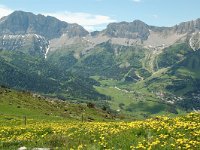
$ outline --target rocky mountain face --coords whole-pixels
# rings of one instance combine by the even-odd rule
[[[10,50],[29,49],[28,52],[32,53],[34,49],[38,52],[41,52],[42,57],[47,57],[47,53],[50,51],[54,51],[58,49],[62,49],[74,45],[83,45],[81,54],[85,52],[99,44],[109,41],[113,44],[128,46],[139,45],[146,48],[153,49],[161,49],[168,46],[172,45],[178,41],[186,41],[194,46],[198,45],[194,39],[196,39],[194,35],[199,31],[200,27],[200,19],[193,21],[185,22],[175,26],[171,27],[162,27],[150,26],[139,20],[136,20],[132,22],[127,22],[113,23],[109,24],[105,30],[89,34],[82,26],[75,24],[70,24],[59,20],[51,16],[35,15],[33,13],[20,11],[16,11],[8,16],[4,17],[0,20],[0,49],[5,50],[5,49]]]
[[[88,31],[86,31],[83,27],[76,24],[70,24],[59,20],[53,17],[48,16],[46,17],[42,15],[35,15],[32,13],[20,11],[16,11],[11,14],[10,15],[5,17],[0,20],[0,49],[3,50],[21,50],[25,49],[31,54],[33,54],[39,52],[40,52],[44,57],[47,52],[49,48],[49,40],[56,38],[58,38],[64,35],[70,38],[77,37],[82,37],[88,35]]]
[[[11,51],[17,50],[22,52],[26,52],[32,55],[44,55],[44,57],[48,48],[49,42],[43,37],[36,34],[25,34],[23,35],[21,34],[17,35],[6,35],[0,36],[0,50],[13,50]]]
[[[177,33],[181,34],[188,33],[192,33],[196,31],[199,31],[200,29],[200,19],[196,19],[198,20],[194,20],[186,22],[180,23],[180,24],[173,27],[173,28]]]
[[[105,32],[105,35],[107,35],[111,37],[120,38],[136,39],[138,38],[142,40],[146,40],[150,34],[148,25],[141,21],[137,20],[134,21],[130,23],[126,22],[116,23],[109,24],[104,32]]]
[[[196,32],[198,33],[193,33],[189,41],[189,43],[192,49],[195,51],[199,49],[200,49],[200,32]]]
[[[9,15],[10,16],[5,17],[0,20],[0,34],[3,35],[8,34],[12,35],[27,34],[37,34],[46,38],[46,39],[50,39],[57,38],[64,34],[66,34],[70,37],[81,36],[79,37],[85,36],[89,33],[82,27],[76,24],[69,24],[65,22],[59,20],[53,17],[48,16],[46,17],[42,15],[35,15],[32,13],[20,11],[16,11]]]
[[[109,24],[105,30],[100,32],[94,32],[94,37],[101,39],[107,40],[111,40],[114,44],[129,45],[136,45],[134,44],[140,45],[146,47],[152,47],[157,48],[161,46],[167,47],[177,42],[178,41],[187,41],[189,37],[200,31],[200,19],[196,20],[181,23],[177,25],[170,27],[164,27],[150,26],[139,20],[136,20],[132,22],[127,22],[113,23]]]

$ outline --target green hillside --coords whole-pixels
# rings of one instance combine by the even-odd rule
[[[76,75],[56,67],[52,64],[41,57],[33,57],[27,54],[17,51],[0,51],[0,64],[1,68],[0,73],[1,73],[0,80],[0,84],[3,85],[14,88],[24,90],[32,91],[47,95],[54,97],[58,97],[64,99],[82,99],[88,100],[86,99],[95,100],[100,99],[104,100],[108,98],[107,97],[96,92],[92,85],[99,85],[96,81],[89,78]]]
[[[28,92],[18,91],[2,87],[1,86],[0,91],[0,116],[8,116],[3,119],[8,119],[7,121],[11,120],[15,118],[23,119],[24,115],[25,116],[30,119],[48,120],[50,121],[59,120],[80,121],[82,120],[82,116],[85,121],[94,121],[111,120],[115,118],[113,114],[107,113],[108,111],[98,108],[92,103],[72,103],[52,98],[47,98],[37,94],[35,94]]]
[[[120,80],[122,79],[134,81],[138,80],[140,78],[137,76],[137,72],[141,77],[145,77],[150,76],[150,75],[146,69],[142,67],[142,61],[145,56],[145,54],[148,50],[143,48],[139,46],[125,46],[117,45],[113,44],[108,41],[108,42],[103,43],[96,46],[83,55],[82,54],[78,60],[74,56],[79,50],[80,47],[76,49],[74,47],[70,48],[66,47],[65,49],[55,51],[55,52],[50,52],[48,61],[49,61],[54,64],[56,64],[58,68],[63,68],[64,70],[68,70],[80,75],[88,77],[93,76],[100,76]]]
[[[166,99],[175,99],[174,101],[176,105],[181,105],[184,109],[189,110],[198,109],[200,108],[198,94],[199,96],[200,79],[199,81],[200,74],[199,70],[200,66],[199,59],[200,52],[191,50],[192,49],[187,46],[187,44],[182,43],[184,44],[176,44],[164,50],[164,52],[159,55],[157,59],[158,59],[158,65],[160,69],[157,71],[150,77],[143,82],[142,86],[147,88],[149,90],[147,91],[156,92],[161,92],[165,93]],[[178,101],[176,100],[179,99]]]

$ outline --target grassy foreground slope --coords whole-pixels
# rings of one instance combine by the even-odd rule
[[[151,119],[130,122],[116,121],[116,118],[100,109],[89,107],[83,104],[73,104],[53,99],[47,99],[39,95],[25,92],[21,92],[5,88],[0,88],[0,149],[7,150],[12,150],[24,146],[29,149],[41,147],[61,150],[72,149],[118,149],[170,149],[191,149],[195,150],[200,148],[200,113],[192,113],[187,115],[183,115],[175,118],[171,118],[168,116],[158,117],[154,117]],[[82,114],[84,115],[83,122],[82,121]],[[27,117],[25,122],[24,116]]]
[[[127,122],[85,122],[53,121],[44,122],[42,121],[29,120],[30,123],[27,125],[18,125],[19,120],[15,119],[12,120],[12,125],[6,123],[1,120],[0,133],[0,149],[15,149],[25,145],[29,149],[37,147],[42,147],[54,149],[65,150],[69,149],[88,150],[95,149],[93,150],[110,149],[122,149],[127,150],[132,149],[147,150],[145,149],[154,150],[168,150],[187,149],[198,150],[200,147],[200,114],[196,113],[192,113],[185,116],[173,118],[169,118],[166,116],[161,117],[157,117],[150,119],[141,121]]]
[[[5,117],[4,120],[5,121],[7,120],[12,122],[12,120],[16,118],[21,119],[25,116],[29,119],[44,120],[69,120],[80,121],[82,120],[82,116],[83,114],[84,120],[93,120],[97,121],[108,120],[114,117],[101,109],[96,108],[85,103],[79,104],[71,103],[64,101],[63,101],[56,99],[51,99],[35,94],[27,92],[22,92],[6,88],[0,88],[0,115]]]

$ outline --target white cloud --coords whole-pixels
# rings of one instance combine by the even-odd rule
[[[137,2],[138,3],[142,1],[140,0],[132,0],[133,2]]]
[[[10,9],[5,6],[1,5],[0,6],[0,18],[1,18],[10,14],[14,11]]]
[[[116,20],[109,17],[110,16],[98,15],[93,14],[78,12],[69,12],[65,11],[67,12],[62,12],[48,13],[44,13],[44,15],[54,16],[55,17],[63,21],[65,21],[69,23],[76,23],[83,26],[86,29],[90,31],[99,30],[103,28],[108,24],[112,22],[116,22]]]

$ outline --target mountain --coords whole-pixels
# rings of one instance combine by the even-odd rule
[[[46,17],[42,15],[34,15],[33,13],[20,11],[16,11],[14,12],[8,16],[4,17],[0,20],[0,49],[3,50],[16,50],[25,51],[32,55],[33,54],[38,53],[44,57],[46,57],[46,53],[48,52],[49,48],[49,40],[61,37],[63,35],[64,35],[70,38],[75,37],[82,37],[88,35],[88,31],[87,31],[81,26],[77,24],[70,24],[59,20],[53,17],[48,16]]]
[[[69,24],[52,17],[46,17],[42,15],[35,15],[28,12],[16,11],[8,16],[1,19],[0,24],[0,59],[1,73],[0,84],[19,89],[26,90],[43,93],[53,97],[57,96],[63,99],[74,99],[82,97],[82,99],[91,99],[95,100],[99,97],[103,96],[102,99],[106,99],[106,97],[96,92],[92,86],[98,84],[97,82],[91,80],[91,79],[79,77],[55,67],[50,63],[45,61],[46,56],[49,48],[50,39],[58,37],[64,34],[69,37],[75,37],[84,36],[89,33],[80,26],[76,24]]]
[[[136,20],[130,23],[126,22],[116,23],[109,24],[104,32],[105,32],[105,35],[107,35],[111,37],[123,38],[134,39],[139,38],[143,40],[147,39],[150,33],[149,30],[148,25],[143,22],[139,20]]]
[[[180,24],[173,27],[175,31],[179,33],[180,34],[188,33],[192,33],[196,31],[199,31],[200,29],[200,19],[196,19],[198,20],[194,20],[186,22],[180,23]]]
[[[5,17],[0,20],[0,58],[1,72],[0,84],[6,85],[10,87],[37,92],[47,96],[56,97],[63,99],[80,101],[82,100],[87,101],[96,100],[96,103],[107,102],[113,110],[117,110],[125,113],[134,114],[138,117],[161,113],[165,112],[176,113],[187,110],[187,111],[200,109],[199,102],[199,89],[200,85],[199,78],[199,57],[200,40],[199,42],[200,19],[181,23],[171,27],[158,27],[149,25],[139,20],[131,22],[110,23],[105,30],[90,33],[80,26],[76,24],[70,24],[49,16],[37,15],[27,12],[17,11]]]
[[[23,34],[21,35],[28,34],[36,34],[45,37],[46,39],[50,39],[57,38],[64,34],[68,35],[70,37],[79,36],[81,37],[87,35],[88,33],[84,28],[76,24],[70,24],[59,20],[53,17],[48,16],[46,17],[42,15],[35,15],[32,13],[20,11],[16,11],[11,14],[10,15],[5,17],[0,20],[0,35],[8,35],[6,34],[13,35],[18,35]]]
[[[21,35],[4,35],[0,36],[0,50],[10,50],[15,51],[15,50],[30,54],[31,55],[46,56],[46,53],[48,49],[49,42],[43,37],[39,35],[35,34],[27,34],[23,35],[19,34]]]
[[[115,23],[109,24],[105,30],[91,33],[91,34],[81,39],[66,39],[60,47],[49,52],[47,60],[64,69],[86,77],[93,77],[105,86],[106,91],[97,87],[97,90],[112,97],[114,101],[110,103],[112,104],[114,109],[121,109],[118,105],[122,105],[118,102],[119,100],[122,104],[125,98],[120,100],[113,94],[113,89],[106,88],[107,86],[116,87],[122,90],[129,91],[134,91],[133,99],[137,100],[142,98],[145,102],[148,108],[152,100],[166,103],[166,105],[173,105],[187,110],[200,109],[198,96],[199,80],[198,78],[199,74],[198,70],[199,64],[198,58],[199,40],[199,18],[198,20],[186,22],[170,27],[158,27],[148,25],[141,21],[137,20],[129,23],[125,22]],[[125,111],[134,109],[137,105],[132,105],[130,100],[125,106]],[[164,106],[164,110],[176,111]],[[184,87],[180,85],[184,83]]]

